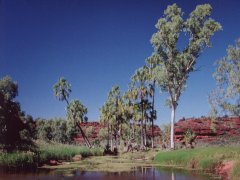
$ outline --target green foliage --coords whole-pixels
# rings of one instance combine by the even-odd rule
[[[62,119],[58,119],[54,121],[52,130],[53,130],[52,134],[53,136],[53,140],[60,143],[68,143],[69,141],[69,136],[68,138],[66,131],[67,133],[68,128],[67,125],[67,121]]]
[[[16,151],[18,152],[4,153],[0,153],[0,167],[9,168],[35,168],[37,165],[36,161],[36,157],[34,153],[30,152],[22,152]]]
[[[192,168],[204,170],[209,170],[213,171],[221,162],[228,160],[240,160],[240,151],[239,147],[210,147],[208,148],[200,148],[188,150],[184,149],[185,150],[180,150],[165,152],[161,152],[157,154],[154,161],[159,164],[164,165],[178,166],[188,168]]]
[[[73,143],[74,142],[74,138],[75,138],[78,133],[79,135],[79,129],[77,129],[75,124],[72,123],[74,122],[68,121],[67,125],[67,129],[66,134],[68,141],[68,143]]]
[[[12,101],[18,94],[18,86],[16,82],[13,82],[12,78],[10,76],[6,76],[1,79],[0,80],[0,90],[1,96],[0,96],[2,101],[0,102],[7,101]]]
[[[61,143],[71,143],[73,142],[73,138],[79,133],[76,128],[77,127],[70,122],[65,121],[67,120],[61,119],[53,119],[47,120],[41,119],[37,119],[36,122],[36,133],[37,139],[43,140],[46,141],[53,141]]]
[[[51,142],[51,143],[42,142],[38,142],[39,146],[39,163],[41,164],[46,162],[51,159],[64,160],[66,160],[71,161],[73,156],[80,154],[82,155],[82,157],[94,156],[98,156],[103,155],[103,150],[100,148],[94,148],[90,149],[84,146],[69,145]]]
[[[94,131],[94,127],[93,126],[90,126],[86,129],[85,133],[86,131],[86,135],[88,138],[92,137],[92,135]]]
[[[73,121],[73,123],[80,122],[82,123],[83,122],[87,121],[87,117],[85,116],[87,113],[87,108],[78,100],[73,100],[67,107],[67,116],[70,121]]]
[[[162,129],[161,140],[163,144],[168,145],[170,142],[170,132],[171,128],[170,124],[166,124],[168,125],[163,125],[161,129]]]
[[[64,77],[60,78],[58,82],[54,84],[53,88],[54,90],[54,95],[61,101],[66,101],[67,105],[67,117],[70,122],[75,126],[77,126],[81,133],[88,147],[91,147],[91,145],[81,128],[80,123],[85,122],[87,122],[88,118],[86,116],[87,112],[87,108],[78,100],[74,100],[69,103],[68,99],[71,91],[71,86],[67,81]],[[70,126],[71,127],[67,132],[71,140],[72,140],[74,135],[76,131]],[[62,129],[64,129],[65,128],[63,124]]]
[[[53,87],[54,91],[54,95],[61,101],[67,101],[68,104],[68,99],[71,92],[71,86],[68,82],[64,77],[61,77],[57,83],[55,83]]]
[[[83,158],[84,157],[95,156],[102,156],[103,154],[103,149],[101,148],[94,148],[90,149],[86,147],[73,145],[69,145],[58,143],[53,142],[47,143],[43,141],[37,141],[36,143],[39,147],[38,151],[37,153],[29,152],[24,152],[18,151],[7,153],[0,153],[0,166],[1,168],[5,168],[13,170],[12,168],[22,169],[31,168],[35,169],[38,165],[42,165],[44,163],[48,163],[50,159],[51,160],[58,160],[71,161],[74,156],[81,154]]]
[[[120,139],[122,139],[122,125],[129,122],[130,114],[130,110],[128,105],[124,100],[123,96],[121,95],[120,88],[117,86],[113,86],[108,95],[107,102],[104,104],[100,110],[100,122],[105,125],[109,127],[109,133],[111,133],[112,140],[114,135],[117,142],[116,143],[118,146],[120,142]]]
[[[227,56],[224,57],[217,62],[217,67],[213,76],[215,78],[217,85],[216,89],[210,94],[209,98],[209,102],[211,106],[211,116],[216,117],[217,115],[221,115],[221,110],[226,115],[231,115],[240,116],[240,39],[238,39],[235,46],[229,46],[227,50]]]
[[[196,134],[191,130],[193,129],[189,129],[185,132],[184,136],[184,140],[186,144],[192,143],[190,142],[195,138]]]
[[[156,23],[157,32],[152,35],[151,42],[154,48],[154,52],[155,56],[158,56],[159,64],[156,68],[157,74],[156,72],[157,80],[158,84],[162,91],[168,92],[170,96],[172,112],[171,126],[171,148],[174,148],[174,142],[173,133],[175,118],[175,113],[181,93],[182,93],[186,85],[187,80],[191,72],[193,72],[197,59],[206,47],[210,47],[211,43],[210,39],[215,33],[221,29],[221,25],[212,19],[210,17],[212,11],[212,7],[208,4],[200,5],[196,6],[196,9],[191,12],[188,18],[184,21],[183,11],[175,4],[166,7],[168,8],[164,11],[164,16],[158,20],[157,25]],[[180,39],[183,34],[188,41],[188,44],[181,50],[177,45]]]
[[[98,137],[100,140],[104,140],[108,138],[108,132],[107,128],[102,128],[99,130]]]
[[[7,76],[0,79],[0,143],[4,149],[8,151],[12,151],[17,149],[20,150],[24,149],[26,150],[30,149],[32,144],[31,139],[32,136],[28,136],[30,135],[34,135],[34,130],[33,121],[30,116],[25,116],[25,113],[21,111],[20,105],[19,103],[15,101],[15,98],[18,94],[18,87],[17,83],[12,81],[11,77]]]

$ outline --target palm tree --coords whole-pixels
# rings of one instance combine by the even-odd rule
[[[69,103],[69,101],[68,99],[71,92],[71,86],[68,82],[64,77],[61,77],[58,82],[55,83],[53,87],[54,91],[54,95],[61,101],[66,101],[67,105],[67,109],[68,119],[74,122],[75,125],[79,128],[82,135],[88,147],[91,147],[91,145],[81,127],[79,121],[82,122],[83,122],[83,117],[86,121],[86,117],[85,114],[87,113],[87,109],[82,105],[80,101],[76,100]]]
[[[69,105],[69,103],[68,99],[71,92],[71,86],[64,77],[61,77],[57,83],[55,83],[53,87],[54,91],[54,95],[61,101],[66,101],[67,105]]]
[[[107,101],[107,103],[103,103],[105,104],[101,107],[103,108],[100,108],[100,123],[104,124],[105,125],[107,124],[108,137],[107,142],[107,150],[110,146],[109,144],[110,138],[110,122],[111,116],[110,109],[110,105]],[[111,148],[112,150],[112,142],[111,144]]]
[[[152,148],[154,148],[154,119],[155,121],[157,117],[156,115],[156,111],[154,106],[155,100],[155,90],[157,73],[156,68],[159,63],[159,56],[155,54],[154,53],[151,57],[147,58],[146,62],[147,64],[146,69],[147,67],[147,75],[148,73],[147,79],[149,82],[149,93],[152,98],[152,103],[151,108],[152,108],[150,112],[150,119],[152,127]]]
[[[123,115],[121,110],[122,108],[122,99],[119,86],[113,86],[110,92],[109,93],[108,98],[110,105],[110,109],[111,115],[113,122],[114,133],[116,145],[117,147],[120,143],[121,137],[122,131],[121,133],[122,116]]]
[[[146,124],[145,111],[145,106],[147,102],[147,100],[146,98],[148,94],[147,89],[145,85],[146,80],[147,80],[146,70],[145,68],[141,68],[139,69],[138,69],[132,77],[133,78],[131,78],[134,83],[133,84],[139,83],[138,88],[138,95],[140,98],[140,103],[139,103],[141,111],[141,149],[144,149],[144,145],[146,145],[146,128],[144,134],[144,129],[143,120],[144,122],[144,119]],[[144,142],[145,140],[145,144]]]
[[[82,136],[88,147],[91,147],[91,145],[87,137],[83,131],[80,125],[80,123],[87,121],[87,117],[86,116],[87,112],[87,108],[78,100],[74,100],[68,105],[67,110],[67,115],[69,120],[73,122],[73,124],[77,124],[76,125],[79,129],[82,135]]]
[[[130,128],[129,128],[131,132],[129,133],[132,134],[133,139],[135,139],[135,122],[136,118],[135,117],[136,113],[135,108],[135,102],[137,99],[137,97],[138,93],[136,89],[134,89],[130,83],[130,87],[128,91],[126,92],[125,93],[123,97],[125,101],[125,106],[127,117],[127,121],[129,124]],[[132,124],[131,121],[131,120],[133,120]]]

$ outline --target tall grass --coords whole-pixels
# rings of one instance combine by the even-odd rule
[[[44,142],[38,142],[39,148],[38,156],[39,158],[39,164],[44,163],[51,159],[60,160],[71,161],[73,156],[81,154],[83,158],[84,157],[93,156],[98,156],[103,155],[103,150],[100,148],[96,148],[90,149],[84,146],[71,145],[56,143],[52,142],[48,143]]]
[[[9,168],[22,168],[37,167],[37,165],[41,165],[50,161],[48,160],[54,160],[71,161],[74,156],[77,155],[81,155],[82,157],[95,156],[99,156],[103,155],[103,149],[101,148],[94,148],[90,149],[84,146],[70,145],[52,142],[46,143],[48,142],[38,141],[36,143],[38,147],[38,148],[37,152],[33,153],[34,152],[23,152],[19,151],[8,153],[1,153],[0,151],[0,167]]]
[[[0,167],[5,168],[33,168],[37,167],[36,157],[34,153],[30,152],[16,152],[6,153],[2,152],[1,154],[0,152]]]
[[[240,172],[239,174],[240,164],[240,148],[238,147],[206,147],[208,148],[188,149],[171,151],[165,152],[161,152],[157,154],[154,160],[157,163],[163,165],[178,166],[190,169],[196,169],[203,170],[214,171],[218,165],[224,161],[228,161],[232,160],[236,161],[234,168],[232,173],[232,177],[238,175],[239,178]]]

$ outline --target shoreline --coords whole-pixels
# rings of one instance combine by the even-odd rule
[[[80,169],[84,171],[109,172],[117,172],[132,171],[136,168],[141,167],[157,167],[178,169],[188,171],[194,171],[199,174],[203,174],[220,177],[224,179],[234,178],[238,177],[239,173],[235,172],[238,168],[240,164],[240,155],[238,156],[240,149],[239,147],[207,147],[205,148],[187,149],[183,149],[171,151],[159,151],[151,150],[144,152],[136,152],[132,153],[130,152],[122,154],[115,156],[98,156],[94,155],[88,156],[83,156],[77,160],[74,160],[74,156],[70,159],[61,159],[62,156],[49,156],[46,162],[42,164],[37,164],[40,166],[36,166],[36,162],[32,161],[34,166],[30,166],[30,164],[26,166],[17,164],[17,167],[11,166],[1,166],[1,170],[5,169],[11,172],[17,171],[20,172],[35,172],[39,170],[65,170]],[[55,160],[56,164],[50,164],[48,163]],[[21,156],[18,154],[19,158]],[[6,154],[6,156],[10,154]]]

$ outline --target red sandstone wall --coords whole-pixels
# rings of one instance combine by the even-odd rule
[[[175,125],[175,137],[176,141],[180,141],[182,140],[185,133],[188,129],[190,129],[197,135],[196,139],[205,139],[209,141],[213,141],[219,136],[224,135],[231,136],[235,136],[240,134],[240,117],[230,117],[226,118],[219,118],[215,121],[213,121],[209,118],[205,118],[193,119],[192,118],[188,119],[182,119],[178,121]]]

